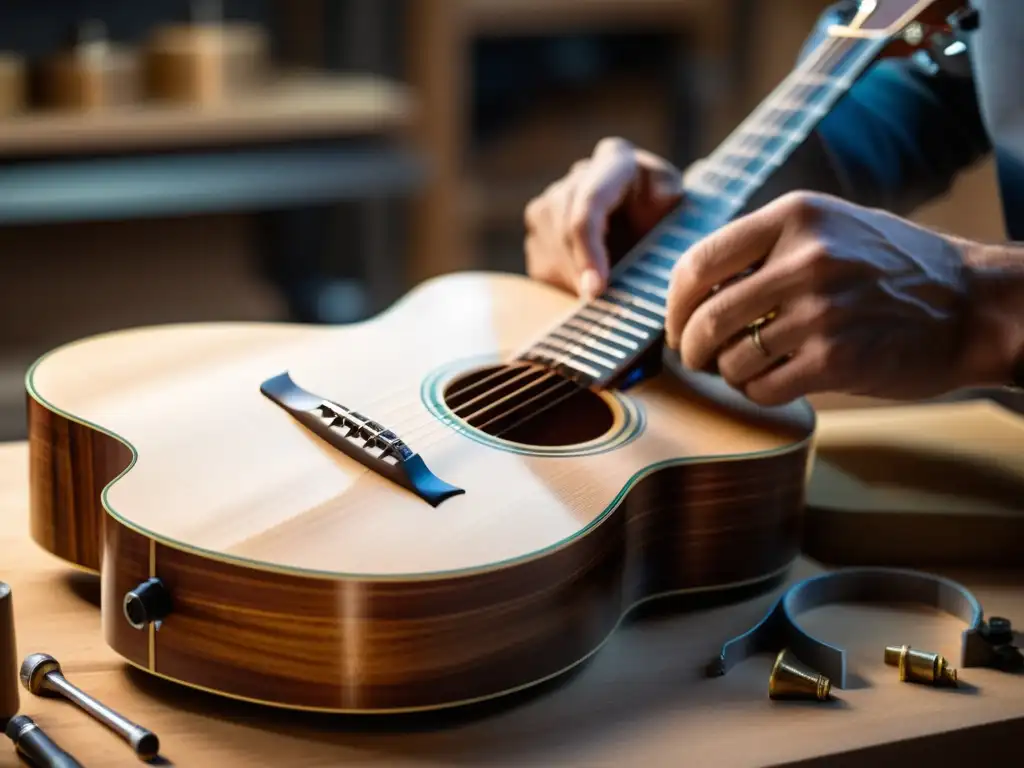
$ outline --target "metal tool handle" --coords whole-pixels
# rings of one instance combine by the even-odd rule
[[[61,691],[63,695],[72,701],[98,721],[102,723],[118,734],[131,745],[133,749],[140,757],[147,759],[159,755],[159,741],[157,736],[147,729],[129,720],[117,712],[91,697],[69,683],[62,675],[52,672],[47,674],[46,678],[49,685]]]
[[[61,748],[40,728],[27,716],[17,715],[8,722],[6,734],[14,743],[17,750],[35,766],[42,768],[84,768],[81,764]]]

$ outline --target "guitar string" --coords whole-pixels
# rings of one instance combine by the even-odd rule
[[[806,75],[825,75],[813,68],[821,63],[809,57],[805,64],[807,71],[795,70],[791,78],[789,87],[779,89],[755,110],[745,124],[755,121],[757,115],[777,108],[775,104],[791,98],[797,93],[801,99],[808,97],[807,90],[839,85],[844,78],[832,78],[831,82],[806,80]],[[471,414],[465,415],[461,412],[484,398],[495,395],[510,384],[531,374],[543,372],[544,368],[534,364],[513,377],[478,395],[449,413],[467,422],[498,405],[534,389],[545,381],[558,374],[551,370],[525,386],[506,394],[500,399]],[[504,418],[540,397],[554,392],[563,387],[570,386],[573,390],[547,406],[538,413],[585,389],[575,382],[559,376],[559,381],[529,400],[491,418],[474,428],[481,429]],[[440,427],[439,432],[447,435],[452,433],[439,424],[433,414],[426,414],[426,419],[417,419],[418,423],[402,425],[401,432],[393,428],[403,440],[416,440],[429,435],[422,432],[423,427]],[[839,53],[840,57],[856,50],[856,44],[850,45],[847,39],[837,38],[824,43],[816,50],[821,52],[817,59],[827,60],[832,53]],[[485,383],[517,369],[502,366],[495,372],[448,395],[446,399],[452,399]],[[741,142],[753,142],[762,146],[779,138],[779,134],[771,134],[751,136],[738,131],[733,134],[739,136]],[[791,130],[792,135],[800,134],[815,117],[812,98],[807,104],[806,112],[800,126]],[[785,140],[763,165],[769,169],[776,156],[792,148],[794,142]],[[557,363],[565,364],[573,359],[571,353],[565,353],[558,356],[548,355]],[[519,421],[501,431],[497,437],[520,425]],[[592,330],[600,326],[599,322],[591,322],[585,326]],[[835,96],[836,90],[825,92],[825,98]],[[433,446],[435,441],[429,441],[421,447]],[[413,404],[404,404],[398,407],[403,409]],[[784,119],[789,120],[793,116],[789,115]],[[726,150],[721,149],[713,155]],[[721,146],[727,146],[728,140]]]
[[[417,446],[410,444],[423,438],[436,437],[443,439],[463,431],[458,428],[453,431],[444,425],[454,416],[467,422],[501,404],[530,391],[549,379],[558,375],[558,381],[527,400],[477,425],[469,425],[475,429],[482,430],[540,398],[567,387],[571,390],[545,406],[496,433],[493,437],[499,437],[571,396],[585,391],[585,387],[534,362],[519,374],[450,411],[439,424],[433,413],[423,414],[420,403],[403,403],[397,409],[416,408],[417,423],[407,423],[399,427],[393,414],[389,419],[394,426],[386,424],[385,419],[372,415],[368,417],[393,431],[417,453],[437,444],[439,439],[427,440]],[[777,108],[777,104],[797,94],[805,100],[808,95],[805,90],[832,86],[834,90],[826,90],[825,99],[835,96],[844,77],[837,78],[815,69],[820,64],[836,60],[832,54],[838,53],[840,58],[856,49],[858,41],[852,41],[842,38],[832,38],[822,44],[766,99],[751,114],[711,156],[733,153],[726,150],[730,143],[753,144],[763,147],[781,136],[776,133],[753,134],[743,128],[758,120],[758,116]],[[459,413],[468,407],[531,373],[542,373],[537,379],[470,414]],[[507,373],[511,368],[504,366],[493,373],[447,396],[449,400]],[[790,131],[791,136],[801,134],[815,117],[814,110],[806,107],[800,126]],[[772,160],[793,147],[794,143],[783,136],[783,141],[763,167],[770,169]],[[566,364],[572,361],[572,352],[548,356],[557,364]],[[591,330],[598,328],[601,324],[595,321],[584,325]],[[808,80],[808,75],[821,76],[820,80]],[[814,98],[805,104],[812,108]],[[772,120],[760,120],[767,126]],[[366,404],[358,410],[368,410]],[[763,152],[752,159],[759,159]]]
[[[782,82],[776,92],[762,102],[752,114],[738,126],[706,163],[706,170],[716,165],[715,157],[719,155],[729,156],[740,153],[736,150],[730,150],[729,145],[734,144],[753,150],[754,146],[760,147],[760,151],[753,156],[752,161],[763,157],[763,148],[769,142],[779,138],[779,134],[770,133],[762,135],[751,132],[748,127],[751,123],[756,123],[763,114],[777,109],[777,102],[784,102],[798,91],[827,86],[828,82],[801,81],[797,79],[796,86],[785,89],[786,83]],[[825,59],[825,54],[833,52],[849,41],[839,38],[831,38],[820,45],[805,59],[804,66],[808,71],[805,75],[823,75],[813,70],[819,62],[814,57]],[[457,416],[462,417],[459,411],[466,409],[472,404],[489,395],[494,395],[513,382],[537,370],[533,369],[524,371],[510,380],[503,381],[499,386],[479,394],[453,412]],[[495,372],[448,395],[447,398],[454,399],[468,391],[505,375],[510,369],[502,367]],[[408,432],[411,435],[425,425],[435,423],[431,417],[418,424],[412,425]],[[726,176],[729,180],[742,179],[742,176],[718,169],[713,172],[721,176]],[[578,318],[578,322],[591,332],[600,327],[600,323],[583,321]],[[395,395],[404,393],[405,389],[399,389],[376,401],[386,401]],[[850,45],[841,55],[856,49],[856,45]],[[576,306],[568,316],[569,318],[579,311],[580,306]],[[799,69],[788,80],[792,81],[801,73]],[[772,121],[760,120],[762,124],[769,128]],[[563,362],[571,357],[563,355],[557,361]],[[413,403],[402,403],[401,409],[410,407]],[[538,386],[541,380],[532,382],[531,386]],[[799,100],[804,99],[806,92],[801,92]],[[781,150],[788,148],[784,141]],[[841,82],[841,78],[830,84]],[[384,420],[370,417],[379,422]],[[811,104],[805,104],[805,108]]]
[[[417,415],[416,423],[388,426],[417,453],[438,444],[439,439],[429,439],[415,446],[422,438],[438,437],[442,439],[462,432],[461,425],[451,424],[453,416],[467,422],[499,405],[528,392],[554,376],[558,376],[558,381],[527,400],[471,428],[482,430],[541,398],[553,394],[562,388],[569,387],[569,391],[543,407],[501,430],[493,436],[500,437],[538,415],[586,389],[576,382],[558,375],[555,371],[533,364],[512,378],[485,392],[445,414],[440,424],[433,413],[423,413],[420,404],[403,403],[398,410],[415,407]],[[813,69],[823,61],[834,60],[833,53],[843,56],[857,49],[856,44],[848,45],[849,41],[841,38],[828,40],[817,49],[818,57],[810,56],[804,62],[805,73],[798,69],[770,96],[752,114],[745,123],[756,121],[756,115],[777,108],[773,105],[797,94],[806,99],[806,89],[840,84],[844,78],[832,78],[831,83],[822,80],[809,82],[805,75],[825,75]],[[470,414],[460,413],[473,404],[531,373],[543,373],[537,379]],[[514,369],[504,366],[482,380],[473,382],[448,396],[448,400]],[[779,134],[747,135],[738,130],[733,134],[741,137],[742,141],[766,144],[779,138]],[[800,134],[815,117],[813,110],[807,109],[800,126],[790,132],[794,135]],[[547,355],[557,364],[566,364],[572,360],[571,352],[558,355]],[[772,155],[778,155],[793,147],[793,142],[784,140]],[[590,331],[600,326],[598,322],[585,324]],[[837,91],[825,91],[826,98],[834,96]],[[372,416],[379,424],[385,420]],[[766,168],[771,168],[770,161],[764,164]],[[396,418],[393,414],[390,418],[393,424]],[[813,97],[807,105],[813,106]]]
[[[450,430],[436,423],[431,415],[431,420],[436,427],[441,427],[439,436],[421,446],[412,446],[413,450],[421,453],[423,449],[430,448],[442,443],[460,433],[462,430]],[[364,499],[349,503],[345,510],[350,512],[373,509],[379,501],[371,494]],[[363,467],[352,475],[348,488],[352,488],[357,481],[364,475],[372,473],[370,469]],[[569,396],[576,393],[576,388],[573,391],[559,398],[539,411],[530,413],[525,419],[529,419],[555,405]],[[525,499],[516,497],[502,507],[511,508],[522,503]],[[498,437],[519,425],[518,423],[510,426],[498,433]],[[563,379],[558,386],[564,386],[568,381]],[[836,45],[835,48],[841,48],[841,45]],[[415,404],[421,407],[419,403]]]

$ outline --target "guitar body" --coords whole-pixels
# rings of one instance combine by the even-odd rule
[[[508,693],[564,672],[597,650],[632,606],[668,593],[730,590],[779,577],[796,557],[814,426],[813,413],[805,403],[760,410],[711,377],[687,380],[661,373],[625,391],[583,389],[501,436],[456,405],[470,373],[499,363],[579,305],[572,297],[521,276],[467,273],[425,282],[387,312],[362,324],[341,327],[259,324],[174,325],[112,333],[61,347],[38,361],[28,374],[33,538],[43,547],[76,566],[101,572],[105,640],[127,661],[156,675],[222,694],[281,706],[335,711],[380,712],[445,707]],[[357,412],[397,434],[437,479],[462,491],[433,504],[337,448],[261,392],[261,384],[286,371],[298,387]],[[512,402],[503,395],[488,406],[494,413]]]

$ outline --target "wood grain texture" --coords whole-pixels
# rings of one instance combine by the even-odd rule
[[[700,672],[722,643],[758,621],[786,586],[822,571],[801,557],[786,585],[747,600],[706,610],[678,611],[629,622],[578,672],[532,694],[502,700],[494,705],[376,720],[273,709],[195,691],[131,669],[102,639],[98,577],[72,572],[28,539],[27,445],[21,442],[0,446],[0,577],[12,585],[19,659],[32,652],[47,652],[59,659],[69,679],[96,698],[159,734],[165,764],[179,766],[285,765],[297,768],[352,765],[397,768],[648,765],[691,765],[739,768],[768,765],[943,765],[1001,758],[1000,765],[1015,765],[1024,719],[1020,677],[983,669],[960,670],[960,678],[973,687],[964,691],[943,691],[899,682],[878,651],[891,638],[957,658],[962,625],[950,616],[928,612],[838,606],[808,615],[806,627],[827,641],[849,649],[853,671],[864,681],[831,707],[769,701],[766,693],[774,653],[753,657],[722,678],[705,678]],[[114,734],[94,723],[65,701],[24,695],[21,710],[38,722],[85,766],[137,768],[140,761]],[[940,571],[972,587],[988,615],[1024,615],[1024,574]],[[12,748],[0,749],[1,768],[24,768]]]
[[[27,397],[27,430],[30,447],[29,482],[32,489],[30,527],[32,537],[43,548],[71,564],[88,571],[99,572],[101,561],[102,530],[104,517],[100,493],[103,488],[129,466],[132,452],[122,443],[86,426],[61,416],[46,408],[33,398]]]
[[[111,519],[106,526],[105,562],[113,563],[104,587],[104,625],[108,643],[133,663],[163,676],[241,698],[296,707],[343,711],[385,711],[440,707],[506,693],[563,672],[595,651],[615,628],[626,609],[649,596],[677,591],[714,590],[738,582],[757,582],[785,570],[797,555],[805,451],[797,451],[745,467],[742,480],[733,476],[739,468],[705,464],[665,469],[646,478],[627,496],[620,510],[592,533],[547,556],[469,576],[409,582],[336,580],[279,574],[203,558],[175,547],[156,546],[156,574],[174,595],[174,612],[155,634],[151,658],[146,649],[147,632],[130,629],[120,611],[123,594],[148,577],[147,540]]]
[[[73,485],[98,490],[104,482],[95,469],[96,445],[121,439],[137,452],[134,466],[107,488],[103,569],[105,638],[126,658],[160,675],[236,696],[299,707],[367,711],[436,707],[502,693],[563,671],[597,648],[632,604],[658,593],[723,589],[765,580],[782,572],[797,555],[813,418],[805,405],[759,410],[710,378],[688,382],[664,376],[609,398],[625,436],[550,454],[450,429],[430,413],[431,392],[479,361],[515,349],[574,306],[570,296],[517,276],[466,274],[425,283],[386,314],[358,326],[331,328],[253,324],[169,326],[109,334],[60,348],[40,361],[28,377],[36,407],[54,412],[31,444],[33,463],[46,466],[50,435],[73,445],[60,491],[42,483],[32,494],[46,499]],[[286,369],[308,389],[394,428],[440,477],[467,490],[435,509],[315,438],[259,393],[259,383]],[[167,584],[176,607],[158,630],[129,630],[120,608],[124,592],[152,575]],[[63,522],[63,530],[85,531],[94,521]],[[97,507],[63,507],[65,514],[95,514]],[[98,430],[84,443],[71,425],[84,429]],[[42,546],[69,538],[36,536]]]

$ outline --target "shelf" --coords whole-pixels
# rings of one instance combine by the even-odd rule
[[[197,152],[180,154],[79,159],[60,162],[20,162],[0,167],[0,225],[88,221],[235,211],[266,210],[347,199],[364,199],[410,193],[422,185],[424,170],[418,156],[402,149],[378,144],[335,143],[328,145]]]
[[[389,80],[367,76],[297,72],[280,75],[259,93],[204,107],[151,103],[93,113],[68,113],[53,111],[38,111],[0,119],[0,155],[10,156],[169,149],[208,144],[304,140],[334,136],[390,133],[406,128],[413,119],[412,101],[406,89]]]

